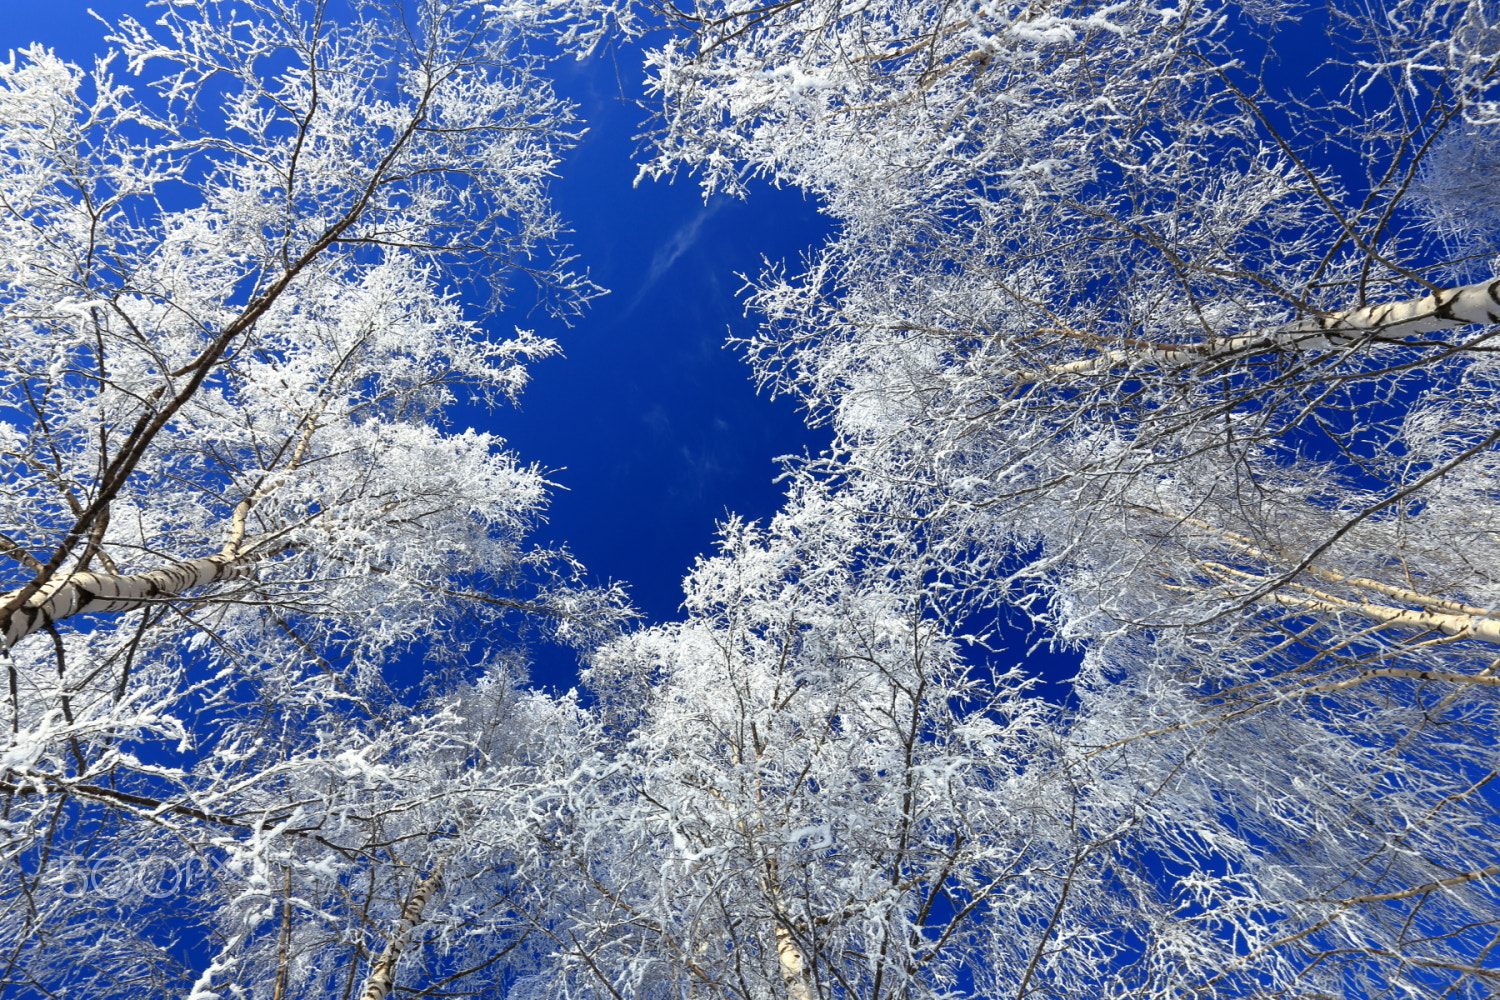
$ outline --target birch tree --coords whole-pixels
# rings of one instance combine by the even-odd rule
[[[1170,683],[1132,669],[1115,646],[1110,683],[1080,683],[1069,707],[1039,697],[1024,671],[978,655],[933,581],[953,580],[955,569],[910,526],[861,519],[817,493],[795,497],[767,528],[728,523],[719,555],[699,561],[686,585],[685,620],[623,636],[594,655],[588,678],[623,742],[596,766],[597,779],[564,787],[544,844],[556,867],[581,874],[583,891],[551,968],[524,979],[520,997],[868,998],[1057,995],[1143,997],[1276,995],[1363,996],[1399,989],[1418,995],[1486,995],[1494,937],[1492,753],[1452,727],[1430,731],[1405,699],[1366,699],[1350,685],[1277,698],[1204,699],[1191,676]]]
[[[576,641],[619,616],[619,594],[581,587],[572,557],[524,542],[550,485],[491,434],[445,428],[443,409],[456,399],[503,403],[525,385],[525,363],[555,353],[555,344],[522,331],[496,338],[462,302],[520,279],[566,316],[597,291],[561,257],[545,187],[572,128],[571,109],[550,92],[526,46],[539,24],[529,13],[442,0],[409,5],[300,3],[172,3],[153,26],[126,19],[111,30],[115,52],[86,72],[36,45],[0,64],[0,370],[0,518],[4,824],[0,839],[0,992],[285,997],[323,990],[386,995],[401,968],[442,967],[437,980],[505,952],[504,929],[470,948],[463,935],[496,916],[483,897],[507,855],[478,849],[535,726],[484,736],[527,715],[497,694],[485,719],[482,698],[406,713],[382,674],[400,656],[423,659],[441,676],[515,686],[489,647],[522,619]],[[175,888],[164,898],[140,890],[157,870]]]
[[[795,396],[836,434],[832,454],[805,467],[842,491],[850,510],[919,520],[973,555],[976,600],[1024,600],[1061,636],[1090,641],[1152,627],[1251,637],[1297,662],[1354,659],[1380,669],[1435,670],[1470,688],[1487,672],[1491,569],[1479,511],[1494,504],[1485,475],[1495,443],[1489,354],[1497,316],[1493,206],[1483,185],[1467,184],[1462,164],[1484,162],[1495,132],[1497,27],[1489,4],[1412,1],[1381,8],[1190,4],[1041,5],[788,4],[757,11],[704,3],[674,15],[684,31],[647,58],[663,108],[658,143],[642,174],[696,173],[707,191],[741,192],[755,174],[817,194],[840,227],[798,275],[774,268],[750,284],[748,305],[767,322],[744,346],[767,386]],[[1329,60],[1308,78],[1274,69],[1298,16],[1327,30]],[[1222,658],[1196,646],[1201,666]]]
[[[934,574],[908,592],[951,609],[1020,604],[1045,638],[1083,647],[1075,715],[1057,723],[1055,757],[1032,745],[1004,755],[1038,780],[1036,798],[964,784],[947,806],[1002,830],[1019,801],[1122,810],[1094,841],[1054,817],[1049,844],[1080,865],[1061,902],[1019,879],[985,899],[1011,953],[971,936],[956,962],[994,995],[1487,995],[1493,973],[1493,861],[1470,832],[1489,822],[1494,766],[1493,468],[1496,434],[1490,354],[1497,317],[1493,199],[1459,165],[1486,162],[1495,126],[1497,28],[1490,4],[1417,2],[1331,8],[1325,17],[1287,5],[804,3],[756,7],[707,3],[661,11],[680,32],[647,56],[662,115],[643,177],[695,173],[707,192],[747,193],[751,176],[797,186],[820,199],[839,229],[795,274],[776,267],[750,282],[748,304],[767,321],[744,345],[765,385],[796,397],[835,433],[831,452],[796,464],[797,490],[825,498],[817,518],[858,524],[850,580],[826,583],[817,575],[838,557],[798,561],[774,531],[760,594],[707,611],[701,573],[690,586],[691,623],[625,653],[656,673],[640,738],[656,751],[626,798],[643,853],[682,861],[644,870],[610,854],[599,870],[616,877],[577,965],[622,994],[657,974],[712,995],[942,995],[963,978],[908,971],[878,983],[864,921],[878,904],[813,904],[801,939],[763,872],[846,862],[867,846],[758,832],[766,801],[818,813],[825,781],[768,783],[729,764],[700,782],[701,759],[736,761],[735,725],[767,730],[795,706],[771,679],[805,647],[777,645],[804,574],[810,593],[867,594],[904,563],[876,540],[905,524]],[[1273,69],[1296,16],[1327,30],[1329,60],[1306,82]],[[802,718],[755,747],[780,762],[857,712]],[[878,656],[837,653],[845,638],[819,647],[810,659],[851,685]],[[827,815],[878,814],[872,791],[827,806]],[[920,939],[920,874],[903,904],[909,943]],[[822,870],[798,903],[858,880]],[[660,941],[660,966],[625,961],[643,937]],[[664,700],[699,673],[720,678],[709,693]],[[717,693],[759,683],[762,695],[721,706]],[[915,713],[939,728],[953,706],[927,703]],[[940,685],[942,656],[926,653],[921,678]],[[716,566],[759,563],[753,547]],[[880,721],[853,727],[883,746]],[[733,973],[700,956],[733,955]]]

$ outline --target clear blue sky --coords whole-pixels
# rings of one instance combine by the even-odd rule
[[[504,435],[522,457],[552,470],[561,487],[536,541],[567,543],[596,576],[628,582],[638,607],[653,621],[674,617],[681,596],[680,580],[696,555],[712,547],[714,524],[730,511],[761,520],[774,512],[781,496],[774,456],[822,447],[828,435],[808,432],[791,403],[758,396],[742,361],[723,345],[730,329],[741,334],[754,327],[739,308],[737,272],[758,272],[762,255],[793,262],[826,231],[826,220],[796,192],[764,189],[747,203],[718,199],[706,205],[691,180],[633,186],[635,139],[648,112],[624,99],[640,97],[643,73],[638,52],[627,49],[554,65],[558,89],[578,104],[589,132],[567,155],[554,188],[555,207],[573,228],[574,251],[597,283],[612,290],[569,329],[531,308],[532,292],[517,286],[512,311],[495,319],[498,333],[519,325],[559,339],[567,356],[538,364],[518,412],[463,411],[456,419]],[[104,26],[87,14],[89,7],[110,19],[129,13],[148,23],[156,16],[141,0],[0,0],[0,52],[40,41],[85,66],[103,49]],[[543,654],[539,679],[567,684],[571,656]]]

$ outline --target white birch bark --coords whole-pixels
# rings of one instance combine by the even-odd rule
[[[807,984],[807,977],[803,955],[792,939],[791,932],[779,924],[775,928],[776,947],[783,980],[787,988],[788,996],[793,1000],[813,1000]]]
[[[1340,574],[1314,564],[1306,568],[1308,573],[1327,582],[1381,595],[1415,605],[1416,609],[1389,605],[1365,599],[1340,597],[1298,582],[1287,583],[1287,588],[1307,595],[1300,596],[1283,589],[1266,594],[1260,601],[1300,610],[1355,614],[1381,625],[1412,627],[1461,638],[1469,638],[1500,645],[1500,618],[1496,618],[1496,609],[1473,606],[1363,577]],[[1208,522],[1176,513],[1162,514],[1180,523],[1191,524],[1214,533],[1219,539],[1253,558],[1273,563],[1286,561],[1289,557],[1268,552],[1238,533],[1217,528]],[[1265,578],[1221,563],[1200,561],[1199,567],[1220,580],[1261,584]]]
[[[1492,278],[1483,282],[1434,292],[1416,299],[1367,306],[1335,312],[1301,324],[1307,330],[1319,329],[1329,335],[1330,347],[1371,333],[1385,340],[1440,331],[1466,325],[1485,323],[1500,323],[1500,278]],[[1288,330],[1282,335],[1293,335],[1296,331]]]
[[[1434,630],[1450,636],[1475,639],[1494,644],[1500,644],[1500,620],[1488,617],[1399,608],[1363,601],[1351,601],[1301,588],[1316,596],[1301,597],[1279,592],[1268,596],[1265,600],[1291,608],[1338,613],[1353,613],[1383,625],[1412,627],[1424,630]]]
[[[421,881],[402,909],[400,918],[388,937],[386,945],[374,964],[359,996],[361,1000],[385,1000],[393,985],[395,967],[412,932],[421,920],[423,910],[440,881],[441,870],[441,865]]]
[[[134,610],[150,604],[179,598],[190,591],[246,576],[261,555],[238,556],[228,549],[218,553],[145,572],[132,574],[115,574],[86,571],[61,573],[12,613],[0,639],[0,649],[9,649],[22,639],[50,624],[77,614]],[[10,595],[0,593],[0,602]]]
[[[1366,340],[1397,343],[1409,337],[1475,324],[1500,322],[1500,277],[1483,282],[1439,291],[1418,298],[1341,310],[1287,324],[1267,333],[1213,339],[1197,344],[1178,346],[1151,346],[1109,350],[1093,358],[1046,368],[1047,374],[1077,374],[1140,363],[1191,364],[1236,354],[1269,350],[1333,350]]]

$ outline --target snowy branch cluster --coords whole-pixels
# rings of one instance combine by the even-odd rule
[[[0,992],[7,996],[682,998],[1235,997],[1488,997],[1500,972],[1496,692],[1500,688],[1499,411],[1500,15],[1484,0],[1402,0],[1316,9],[1274,2],[946,3],[876,0],[619,4],[174,0],[155,23],[114,27],[115,60],[155,85],[149,99],[34,47],[0,66],[0,643],[6,651],[0,765]],[[450,403],[512,399],[553,344],[525,332],[497,341],[464,304],[522,277],[565,315],[598,292],[558,247],[545,187],[578,127],[543,79],[544,55],[642,37],[658,118],[640,173],[752,198],[757,177],[815,195],[837,228],[796,270],[772,265],[746,287],[761,329],[741,346],[765,388],[798,398],[833,446],[790,466],[787,505],[768,526],[732,522],[686,580],[682,621],[633,629],[620,591],[588,587],[571,556],[525,543],[549,484],[490,435],[445,429]],[[586,651],[585,697],[531,691],[505,633],[538,629]],[[1082,670],[1054,695],[1002,641],[1018,618],[1038,640],[1080,650]],[[416,705],[387,689],[382,670],[415,655],[432,668]],[[1292,29],[1327,34],[1316,69],[1277,74]]]

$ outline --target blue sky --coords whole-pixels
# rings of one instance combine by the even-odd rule
[[[742,335],[755,327],[740,306],[738,273],[757,273],[763,256],[791,261],[822,238],[828,222],[797,192],[764,188],[745,203],[719,197],[705,204],[693,181],[632,184],[636,171],[631,155],[647,111],[621,99],[615,65],[629,95],[643,77],[637,52],[628,50],[555,66],[558,89],[579,103],[590,130],[566,159],[553,193],[557,209],[572,227],[576,253],[598,283],[612,290],[569,330],[534,317],[525,322],[560,339],[568,358],[538,365],[519,414],[499,414],[495,424],[528,459],[567,468],[554,477],[570,491],[557,496],[543,539],[567,540],[592,570],[630,583],[639,606],[655,621],[673,615],[680,600],[680,579],[695,555],[712,545],[714,523],[728,510],[755,518],[769,517],[780,501],[774,456],[821,447],[828,435],[807,432],[793,404],[756,393],[748,368],[724,342],[731,331]]]
[[[724,344],[730,331],[742,334],[754,327],[739,307],[737,274],[758,272],[762,256],[793,261],[827,231],[827,221],[799,193],[765,188],[745,203],[722,198],[705,203],[692,179],[634,186],[636,138],[649,112],[627,98],[640,98],[643,73],[638,50],[609,50],[581,62],[563,60],[552,68],[558,90],[577,103],[589,131],[565,159],[553,190],[555,207],[572,228],[573,250],[597,283],[611,290],[569,328],[532,309],[532,291],[517,286],[510,311],[495,318],[497,333],[519,325],[559,339],[567,357],[539,363],[518,411],[456,413],[455,421],[503,434],[523,459],[543,465],[561,487],[535,540],[567,544],[597,577],[629,582],[636,605],[654,622],[674,617],[681,596],[680,580],[696,555],[712,547],[715,523],[730,512],[764,520],[779,506],[776,456],[821,448],[827,433],[807,431],[791,402],[758,396],[746,366]],[[39,41],[84,66],[103,49],[104,26],[87,14],[90,7],[108,19],[131,13],[149,23],[155,16],[142,0],[0,0],[0,52]],[[538,680],[568,684],[572,655],[542,653]]]

